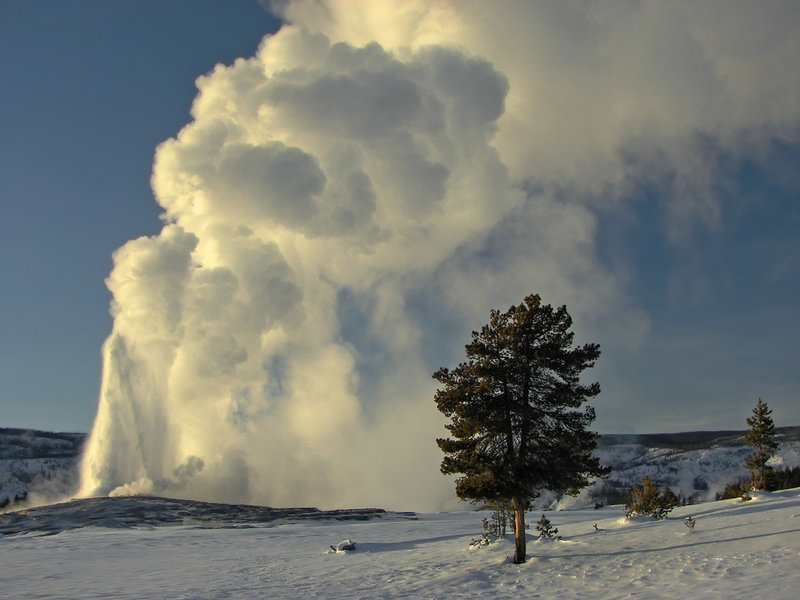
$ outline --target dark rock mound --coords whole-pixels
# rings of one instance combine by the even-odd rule
[[[30,533],[41,535],[53,535],[62,531],[85,527],[130,528],[173,526],[187,526],[199,528],[228,528],[257,526],[275,522],[293,522],[311,519],[318,520],[367,520],[375,518],[413,518],[415,513],[397,513],[374,508],[329,510],[325,511],[314,508],[277,508],[249,505],[236,505],[147,496],[132,496],[128,497],[77,499],[67,502],[0,514],[0,536]]]

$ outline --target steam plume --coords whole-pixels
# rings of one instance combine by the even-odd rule
[[[598,211],[618,210],[639,184],[666,172],[677,181],[669,212],[675,233],[688,221],[714,222],[724,202],[713,192],[714,167],[696,142],[701,133],[727,152],[740,153],[798,123],[798,104],[786,100],[787,80],[756,64],[790,65],[798,34],[763,12],[718,21],[714,2],[697,6],[658,2],[601,4],[448,2],[320,2],[308,0],[280,4],[287,26],[264,40],[256,55],[200,76],[190,124],[157,149],[151,182],[166,223],[159,235],[130,241],[116,252],[108,285],[113,295],[114,328],[104,347],[104,370],[99,408],[82,467],[82,495],[152,492],[211,500],[317,506],[376,505],[430,509],[452,499],[452,486],[439,475],[436,439],[443,423],[433,407],[431,370],[458,359],[469,331],[483,323],[490,308],[506,306],[535,290],[551,302],[567,303],[583,331],[617,331],[618,344],[635,346],[647,332],[647,316],[626,298],[626,275],[603,264],[594,251]]]

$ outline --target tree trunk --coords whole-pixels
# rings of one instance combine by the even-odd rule
[[[516,564],[524,563],[526,559],[526,542],[525,511],[527,502],[519,498],[513,498],[512,503],[515,514],[515,552],[513,562]]]

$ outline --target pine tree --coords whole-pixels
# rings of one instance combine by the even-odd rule
[[[551,522],[543,513],[541,519],[537,523],[535,528],[539,533],[539,538],[552,539],[556,539],[558,529],[552,526]]]
[[[600,392],[599,384],[582,385],[579,380],[582,371],[592,366],[600,353],[598,344],[589,344],[573,348],[572,321],[565,307],[554,309],[549,305],[542,305],[539,295],[530,295],[520,305],[510,307],[507,312],[492,311],[490,323],[472,334],[472,342],[465,347],[467,360],[452,370],[443,367],[433,375],[442,385],[435,397],[438,409],[452,420],[446,427],[454,437],[436,440],[445,455],[441,467],[443,474],[464,474],[455,483],[459,498],[490,502],[510,501],[515,517],[515,563],[524,563],[526,553],[524,512],[545,488],[560,493],[576,494],[594,478],[609,473],[592,454],[598,435],[586,429],[595,419],[594,409],[580,405]]]
[[[628,501],[625,505],[626,513],[627,517],[638,515],[647,515],[653,518],[665,518],[672,508],[678,504],[678,499],[669,487],[665,487],[663,493],[659,494],[659,487],[646,475],[642,477],[641,484],[634,484],[630,492]]]
[[[744,438],[745,442],[750,446],[754,448],[754,452],[745,460],[745,467],[753,471],[751,482],[751,488],[755,490],[767,489],[772,469],[765,464],[774,454],[778,447],[775,437],[776,435],[775,426],[771,416],[772,411],[768,407],[766,403],[759,398],[756,406],[753,410],[752,416],[746,419],[748,430]]]
[[[491,516],[491,520],[484,519],[485,522],[484,529],[496,537],[504,538],[509,525],[513,532],[514,526],[514,513],[513,508],[509,502],[505,500],[500,500],[489,502],[489,506],[492,510]]]
[[[659,500],[659,513],[661,518],[665,517],[673,508],[679,504],[679,499],[669,487],[665,487]]]
[[[653,509],[658,505],[659,491],[658,487],[646,474],[642,479],[640,484],[634,484],[629,493],[629,498],[625,506],[627,517],[638,515],[650,514]]]

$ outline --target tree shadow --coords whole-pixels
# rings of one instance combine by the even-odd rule
[[[363,543],[357,542],[357,550],[369,552],[386,552],[415,549],[425,544],[466,538],[465,534],[454,534],[452,535],[440,536],[395,542],[367,542]]]
[[[797,497],[785,497],[781,498],[770,498],[768,502],[762,502],[758,500],[752,500],[746,503],[738,502],[734,504],[727,504],[723,506],[715,506],[716,503],[712,503],[706,508],[700,508],[691,515],[694,516],[702,517],[709,516],[720,516],[730,513],[737,515],[751,514],[789,507],[797,505]]]
[[[625,548],[617,551],[607,552],[591,552],[551,555],[547,554],[535,555],[528,555],[530,558],[557,559],[584,558],[602,556],[621,556],[631,554],[652,553],[729,542],[740,542],[748,540],[787,534],[800,533],[800,529],[793,529],[747,536],[692,542],[654,548]]]

